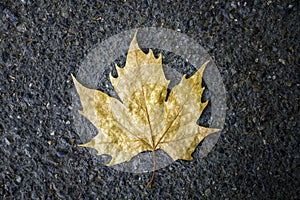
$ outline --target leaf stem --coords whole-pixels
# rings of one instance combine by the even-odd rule
[[[147,183],[146,188],[151,188],[153,182],[155,177],[156,163],[156,159],[155,150],[152,150],[153,160],[153,165],[152,176],[149,182]]]

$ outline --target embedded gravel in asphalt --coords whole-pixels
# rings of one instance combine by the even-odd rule
[[[198,199],[299,199],[299,143],[299,37],[300,22],[298,1],[233,1],[217,0],[212,2],[200,1],[116,1],[110,2],[102,1],[38,1],[26,0],[12,1],[2,0],[0,4],[0,174],[0,196],[5,199]],[[194,161],[177,161],[167,167],[157,171],[155,181],[151,189],[144,188],[152,173],[134,174],[122,172],[104,166],[101,158],[92,154],[86,149],[77,146],[81,141],[74,127],[72,93],[74,89],[70,74],[75,74],[87,53],[98,43],[107,38],[123,31],[135,28],[151,26],[169,28],[185,34],[199,42],[209,53],[221,73],[227,92],[227,112],[225,125],[218,142],[209,154],[203,159],[199,159],[199,148],[194,152]],[[175,69],[182,67],[182,62],[172,63]]]

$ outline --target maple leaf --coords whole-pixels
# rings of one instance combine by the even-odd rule
[[[110,155],[113,159],[106,165],[110,166],[129,161],[135,156],[140,153],[148,150],[153,152],[154,165],[152,177],[147,187],[150,187],[153,180],[156,161],[155,155],[155,151],[160,149],[166,152],[174,161],[178,159],[188,160],[192,160],[192,154],[199,143],[209,134],[219,131],[219,129],[200,126],[196,123],[203,110],[207,107],[208,102],[201,102],[202,94],[204,90],[201,85],[203,72],[209,61],[205,62],[199,70],[190,78],[182,78],[181,82],[172,89],[166,102],[167,90],[169,81],[165,78],[162,66],[162,56],[155,58],[151,48],[147,54],[138,47],[136,33],[129,48],[126,60],[126,64],[124,68],[117,67],[118,74],[118,78],[109,77],[121,101],[100,91],[87,88],[82,85],[72,76],[75,85],[80,98],[83,109],[79,112],[94,124],[98,130],[98,134],[90,141],[80,146],[95,148],[99,155],[106,154]]]

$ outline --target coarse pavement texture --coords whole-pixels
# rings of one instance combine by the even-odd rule
[[[295,0],[243,1],[216,0],[212,1],[156,1],[152,0],[138,1],[105,1],[101,0],[65,1],[1,0],[0,5],[0,199],[246,199],[300,199],[299,182],[299,132],[299,61],[300,21],[299,2]],[[140,27],[164,27],[186,34],[197,41],[208,51],[221,73],[227,92],[227,112],[225,125],[218,142],[209,154],[203,159],[197,158],[199,147],[195,152],[193,161],[177,161],[165,168],[156,171],[155,182],[150,190],[145,187],[152,173],[134,174],[117,171],[103,165],[98,156],[92,155],[87,149],[76,146],[81,141],[73,125],[71,92],[74,88],[70,73],[76,74],[80,64],[91,48],[103,40],[123,31]]]

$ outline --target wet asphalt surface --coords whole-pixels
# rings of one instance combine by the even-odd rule
[[[11,1],[1,0],[0,6],[0,199],[192,199],[300,199],[299,182],[299,52],[300,19],[298,1],[211,1],[170,1],[158,2],[151,0],[139,2],[129,1],[108,2],[102,1],[67,1],[37,2],[29,0]],[[103,40],[125,30],[149,26],[169,28],[185,34],[199,42],[209,53],[220,71],[227,93],[227,108],[225,125],[218,142],[209,154],[203,159],[199,158],[199,148],[194,152],[194,161],[177,161],[167,167],[157,171],[155,181],[151,189],[144,188],[152,173],[134,174],[117,171],[103,165],[101,159],[83,148],[76,147],[81,140],[74,126],[72,100],[73,85],[70,74],[76,74],[80,64],[91,48]]]

